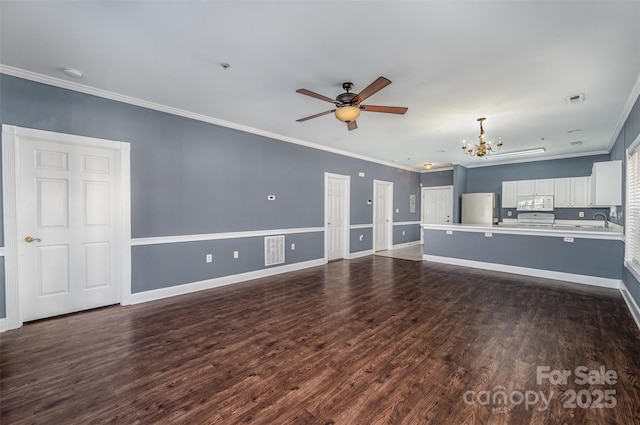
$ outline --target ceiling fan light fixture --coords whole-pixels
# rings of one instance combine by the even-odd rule
[[[336,109],[335,114],[337,119],[343,122],[352,122],[356,120],[360,115],[360,109],[355,106],[344,106]]]

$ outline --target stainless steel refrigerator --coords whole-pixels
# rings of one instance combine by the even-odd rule
[[[494,193],[468,193],[462,195],[462,224],[481,224],[488,225],[497,224],[499,219],[498,202],[498,196]]]

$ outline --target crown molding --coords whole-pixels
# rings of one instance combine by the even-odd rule
[[[41,74],[6,65],[0,63],[0,73],[56,87],[83,93],[128,104],[158,111],[249,133],[265,137],[332,153],[408,171],[419,172],[418,168],[400,165],[339,149],[329,147],[300,139],[282,135],[232,122],[184,110],[105,90],[62,79]]]
[[[507,165],[516,163],[535,162],[547,161],[551,160],[572,158],[596,155],[608,154],[611,152],[607,150],[599,150],[597,151],[583,152],[562,154],[540,158],[536,156],[519,158],[503,161],[480,160],[477,164],[470,163],[462,164],[457,164],[463,166],[466,168],[477,168],[489,166]]]
[[[640,74],[639,74],[623,109],[617,124],[613,132],[607,148],[609,154],[610,153],[628,117],[636,102],[640,96]]]

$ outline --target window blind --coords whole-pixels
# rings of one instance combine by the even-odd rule
[[[635,271],[640,273],[640,146],[638,146],[628,155],[627,162],[626,191],[627,191],[626,212],[627,219],[626,222],[625,255],[627,264],[635,269]]]

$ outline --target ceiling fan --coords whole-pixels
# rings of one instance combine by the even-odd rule
[[[301,122],[332,113],[335,113],[336,118],[341,121],[346,122],[349,131],[357,129],[356,119],[360,116],[360,111],[389,113],[396,114],[404,114],[409,109],[405,107],[363,105],[360,103],[391,83],[389,79],[381,76],[358,94],[350,92],[353,86],[352,82],[346,82],[341,85],[346,92],[337,96],[335,100],[306,89],[298,89],[296,92],[329,102],[334,104],[337,108],[295,120]]]

